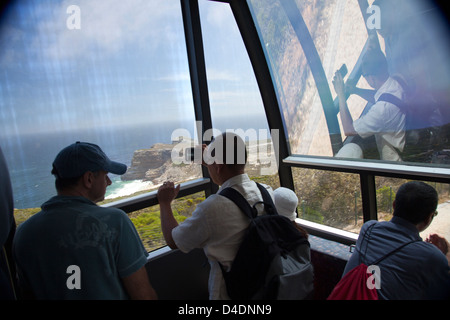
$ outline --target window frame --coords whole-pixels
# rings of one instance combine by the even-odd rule
[[[434,182],[450,183],[450,169],[438,167],[391,163],[376,163],[372,162],[335,160],[331,158],[295,155],[291,154],[284,124],[270,73],[265,58],[264,50],[259,39],[258,32],[253,22],[249,6],[246,1],[229,0],[230,5],[234,14],[253,64],[262,95],[270,93],[271,97],[263,99],[270,129],[279,129],[284,135],[280,137],[279,159],[282,159],[280,165],[280,185],[293,189],[291,167],[297,167],[332,171],[345,172],[359,174],[360,178],[360,185],[363,204],[364,223],[370,220],[378,220],[376,197],[375,176],[381,176],[412,179]],[[321,64],[320,60],[314,59],[315,53],[311,51],[309,55],[305,53],[313,74],[324,72],[320,66],[311,67],[312,64]],[[314,44],[311,37],[305,36],[300,41],[303,48],[308,47],[313,51]],[[360,63],[360,58],[350,76],[353,82],[361,76]],[[357,0],[364,16],[369,5],[367,0]],[[331,238],[347,244],[348,240],[337,232]],[[314,234],[324,235],[324,233],[304,226]],[[321,79],[324,75],[314,74],[315,79]],[[337,105],[336,98],[332,104]],[[264,90],[271,86],[271,90]],[[368,30],[370,35],[373,30]],[[325,235],[326,239],[330,237]]]
[[[273,141],[277,159],[280,159],[278,171],[281,186],[294,190],[294,184],[292,172],[293,167],[352,173],[360,175],[360,187],[363,206],[364,223],[370,220],[378,220],[376,197],[375,176],[381,176],[428,181],[450,184],[450,169],[430,166],[392,163],[385,162],[377,163],[366,161],[336,160],[331,158],[295,155],[291,153],[287,132],[285,127],[279,102],[264,51],[247,1],[235,0],[208,0],[229,4],[241,34],[253,68],[260,92],[270,130],[275,129],[279,131],[279,139]],[[199,141],[202,141],[203,133],[212,127],[208,90],[199,11],[197,0],[180,0],[183,16],[196,120],[203,122],[203,132],[199,132]],[[298,219],[301,224],[312,234],[326,239],[346,244],[354,244],[357,239],[357,235],[338,229]],[[203,178],[182,184],[179,197],[191,194],[200,191],[205,191],[207,197],[219,189],[209,178],[207,170],[203,169]],[[120,208],[128,212],[158,204],[155,192],[109,204],[107,206]],[[358,79],[361,75],[359,59],[350,75],[351,81]],[[364,15],[368,5],[368,0],[357,0]],[[320,68],[311,68],[311,72],[320,72]],[[308,64],[316,63],[307,56]],[[303,41],[311,41],[314,48],[314,44],[310,36]],[[337,100],[332,101],[336,111]]]

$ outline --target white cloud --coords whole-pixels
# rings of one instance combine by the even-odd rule
[[[202,4],[203,11],[206,16],[206,20],[209,26],[212,26],[218,28],[218,30],[223,30],[227,33],[231,31],[230,26],[236,24],[229,4],[211,1],[211,2],[207,1]]]
[[[207,70],[207,77],[208,81],[226,81],[237,82],[243,80],[237,75],[232,73],[227,70],[219,70],[211,68]],[[182,73],[172,74],[156,79],[159,81],[167,81],[171,82],[186,81],[190,81],[190,76],[188,72],[184,72]]]
[[[157,80],[160,81],[176,82],[181,81],[190,81],[190,77],[189,73],[186,72],[184,73],[171,74],[163,77],[158,78]]]
[[[125,1],[119,0],[81,0],[77,1],[71,0],[66,0],[58,4],[55,4],[51,13],[48,18],[38,22],[38,38],[34,42],[49,41],[44,45],[45,54],[52,59],[73,58],[79,58],[96,48],[100,49],[103,53],[114,53],[132,44],[136,45],[156,48],[161,42],[173,37],[173,31],[167,28],[167,19],[176,19],[180,14],[179,3],[175,1],[159,0],[129,0]],[[67,28],[66,21],[71,15],[66,12],[67,8],[74,4],[80,8],[81,28],[71,30]]]
[[[235,82],[240,81],[240,77],[232,73],[227,70],[219,70],[211,68],[210,67],[207,71],[207,76],[208,80],[213,81],[231,81]]]

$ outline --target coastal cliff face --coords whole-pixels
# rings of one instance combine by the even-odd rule
[[[185,164],[174,164],[171,158],[172,150],[176,144],[162,144],[158,143],[147,149],[135,150],[131,164],[127,171],[121,178],[124,181],[136,180],[151,181],[155,186],[169,180],[177,183],[180,182],[198,178],[202,176],[201,165],[193,163]],[[271,175],[277,173],[277,167],[276,163],[270,142],[266,141],[253,144],[248,147],[248,162],[246,167],[246,171],[250,176],[259,175]]]
[[[135,150],[132,160],[131,165],[125,174],[121,176],[121,179],[125,181],[132,180],[139,180],[150,181],[156,185],[168,180],[178,182],[201,177],[201,166],[197,164],[184,164],[176,165],[172,162],[171,157],[172,150],[174,146],[173,144],[155,144],[149,149]]]

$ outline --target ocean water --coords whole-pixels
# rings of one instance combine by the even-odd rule
[[[108,187],[105,195],[105,199],[113,199],[117,198],[131,195],[138,192],[150,189],[155,185],[150,181],[137,180],[129,181],[123,181],[117,176],[112,179],[112,184]]]
[[[39,207],[52,196],[56,195],[53,175],[51,175],[52,163],[58,152],[63,148],[77,141],[84,141],[98,144],[102,149],[112,160],[122,162],[129,167],[135,150],[149,148],[156,143],[171,143],[171,136],[173,129],[179,127],[175,122],[157,127],[153,126],[147,126],[123,128],[112,128],[73,132],[59,132],[55,134],[43,134],[2,137],[0,144],[8,165],[14,196],[14,203],[16,208],[30,208]],[[149,182],[137,181],[122,181],[118,175],[109,174],[113,184],[107,188],[105,197],[112,198],[131,194],[149,186]]]
[[[187,129],[190,133],[192,138],[195,138],[195,123],[184,124],[176,121],[135,127],[114,127],[75,131],[29,135],[11,135],[7,137],[0,136],[0,144],[6,159],[10,173],[11,181],[13,188],[15,208],[36,208],[56,194],[54,183],[54,178],[51,174],[52,163],[59,150],[77,141],[84,141],[98,144],[102,149],[112,160],[122,162],[129,167],[135,150],[149,148],[156,143],[171,143],[171,135],[174,130],[180,128]],[[151,188],[151,182],[138,180],[134,181],[122,181],[119,176],[109,174],[113,184],[107,188],[105,199],[111,199],[132,194],[139,191]],[[264,118],[256,118],[252,121],[237,119],[226,119],[215,124],[222,132],[228,129],[267,129],[267,123]],[[234,127],[227,127],[231,122]]]

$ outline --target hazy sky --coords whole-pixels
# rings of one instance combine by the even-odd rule
[[[0,27],[0,135],[23,133],[50,132],[55,130],[159,122],[176,117],[194,121],[191,90],[180,4],[179,0],[72,0],[66,1],[44,0],[17,1],[7,12]],[[211,101],[213,115],[222,116],[246,108],[249,114],[260,112],[260,99],[250,65],[229,8],[226,4],[201,0],[200,5]],[[66,13],[69,5],[76,5],[80,10],[80,29],[69,29],[66,24],[73,12]]]

